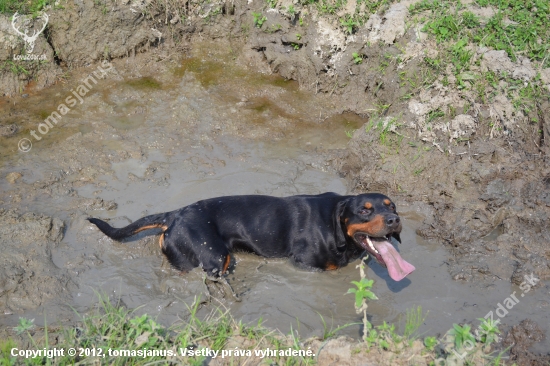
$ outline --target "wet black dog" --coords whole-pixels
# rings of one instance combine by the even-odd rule
[[[230,253],[237,251],[247,251],[266,257],[290,257],[295,264],[303,267],[326,270],[332,270],[346,265],[366,251],[387,268],[392,279],[399,281],[415,269],[412,265],[404,261],[391,243],[391,236],[400,242],[401,222],[394,204],[388,197],[377,193],[371,193],[354,196],[342,196],[331,192],[319,195],[303,195],[280,198],[260,195],[230,196],[203,200],[174,211],[147,216],[121,229],[114,228],[102,220],[89,218],[103,233],[115,240],[120,240],[147,229],[162,228],[159,245],[173,267],[185,271],[201,266],[210,276],[218,277],[226,271],[230,262]]]

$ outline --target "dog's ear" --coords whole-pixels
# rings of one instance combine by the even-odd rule
[[[346,239],[344,231],[344,225],[341,218],[345,210],[348,203],[348,199],[338,202],[333,214],[333,220],[335,233],[336,243],[337,247],[341,248],[346,246]]]

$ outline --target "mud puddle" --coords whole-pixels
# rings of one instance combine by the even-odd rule
[[[275,77],[230,70],[224,60],[199,53],[193,58],[146,73],[123,72],[122,65],[115,64],[111,74],[97,84],[78,109],[72,112],[26,154],[13,152],[12,141],[4,142],[5,149],[2,176],[16,172],[22,176],[13,183],[1,180],[1,207],[26,212],[37,212],[64,220],[66,227],[64,239],[51,250],[51,262],[73,280],[60,294],[42,302],[37,308],[20,307],[16,297],[2,303],[4,315],[0,321],[3,326],[16,324],[19,316],[32,317],[40,324],[45,313],[50,324],[74,317],[70,306],[83,313],[97,303],[97,292],[104,293],[141,313],[148,312],[167,325],[185,316],[196,296],[208,297],[200,271],[182,275],[171,269],[158,248],[158,238],[154,235],[140,235],[121,243],[110,241],[84,219],[89,216],[109,219],[113,225],[122,226],[144,215],[173,210],[201,199],[222,195],[261,194],[280,196],[327,192],[347,193],[346,183],[329,169],[330,150],[344,147],[348,139],[347,133],[367,122],[353,114],[328,118],[331,106],[326,100],[299,91],[296,85]],[[407,310],[419,305],[429,313],[420,332],[444,332],[456,323],[483,317],[516,290],[520,302],[501,320],[507,324],[514,324],[527,317],[548,325],[542,293],[532,292],[520,297],[521,290],[501,280],[486,288],[452,281],[446,267],[449,255],[439,244],[424,241],[414,233],[426,214],[420,206],[401,206],[400,211],[406,221],[400,253],[418,269],[405,280],[397,283],[388,278],[387,271],[371,261],[368,274],[375,282],[374,291],[380,299],[369,306],[372,321],[377,324],[387,321],[397,323]],[[239,304],[227,298],[221,300],[236,317],[250,323],[264,318],[264,324],[288,331],[291,326],[305,336],[323,333],[322,315],[329,327],[360,321],[353,308],[353,297],[344,293],[359,276],[354,263],[339,271],[318,273],[299,270],[283,260],[265,260],[252,255],[238,254],[229,280],[243,299]],[[67,84],[49,97],[31,96],[28,101],[20,101],[19,109],[34,104],[32,111],[51,110],[66,93]],[[34,112],[24,119],[24,128],[31,129],[44,114]],[[343,332],[358,337],[359,325],[348,328]]]

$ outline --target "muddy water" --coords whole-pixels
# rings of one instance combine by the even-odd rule
[[[52,252],[52,262],[72,276],[75,285],[67,287],[65,297],[50,300],[37,309],[10,309],[0,320],[3,325],[15,324],[19,316],[36,317],[38,323],[46,315],[51,322],[73,318],[70,306],[83,313],[97,303],[97,293],[102,292],[141,313],[148,312],[167,325],[184,316],[197,295],[207,299],[208,293],[199,270],[183,275],[171,269],[161,254],[155,234],[141,234],[122,243],[110,241],[84,219],[89,216],[109,219],[114,226],[122,226],[147,214],[173,210],[201,199],[222,195],[261,194],[280,196],[327,192],[347,193],[346,183],[329,169],[330,150],[344,147],[348,138],[345,134],[367,122],[354,115],[329,116],[331,102],[299,91],[295,84],[273,76],[252,74],[229,64],[225,58],[207,57],[200,53],[193,58],[152,70],[147,75],[123,71],[124,64],[115,65],[116,71],[96,86],[82,104],[24,155],[13,148],[16,139],[2,141],[3,175],[16,170],[24,175],[16,186],[2,181],[2,207],[42,213],[62,218],[67,226],[64,239]],[[375,280],[374,291],[380,299],[369,306],[370,319],[376,324],[387,321],[404,325],[403,316],[407,310],[419,305],[429,312],[420,332],[445,332],[455,323],[473,320],[484,316],[515,291],[520,301],[501,321],[511,325],[527,317],[547,325],[547,305],[542,293],[531,292],[522,297],[519,289],[499,279],[489,286],[454,282],[445,268],[450,257],[440,244],[423,241],[414,233],[426,214],[421,205],[401,206],[400,211],[405,220],[401,255],[418,269],[406,279],[395,283],[377,263],[369,262],[368,276]],[[209,289],[238,318],[251,323],[263,318],[265,324],[288,332],[291,326],[305,336],[322,333],[322,316],[330,328],[360,321],[353,308],[353,298],[345,293],[359,274],[354,263],[338,271],[318,273],[299,270],[283,260],[266,260],[252,255],[237,254],[228,280],[243,299],[240,303]],[[11,110],[27,111],[20,120],[26,129],[31,129],[54,109],[76,82],[19,101]],[[358,337],[360,327],[354,324],[343,332]]]

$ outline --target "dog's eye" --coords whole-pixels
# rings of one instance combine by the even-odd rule
[[[368,209],[361,209],[359,212],[359,214],[363,215],[367,215],[371,213],[372,210]]]

